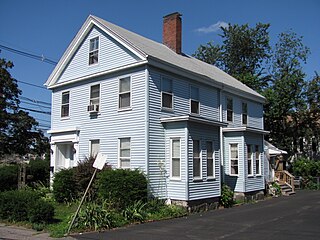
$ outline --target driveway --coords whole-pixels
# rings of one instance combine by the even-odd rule
[[[296,239],[311,240],[320,239],[320,191],[312,191],[302,190],[289,197],[282,197],[270,199],[253,204],[244,205],[227,209],[215,210],[200,214],[196,214],[182,218],[164,221],[134,225],[124,228],[97,233],[88,233],[71,236],[77,239],[112,239],[153,240],[202,239],[224,239],[228,240],[233,239],[253,239],[266,240],[272,239],[291,240]]]

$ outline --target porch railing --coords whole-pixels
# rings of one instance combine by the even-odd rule
[[[285,170],[280,170],[282,171],[277,171],[275,172],[275,176],[279,181],[281,183],[285,183],[290,186],[293,192],[295,191],[294,180],[294,176],[287,171]]]

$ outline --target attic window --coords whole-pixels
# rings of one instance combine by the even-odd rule
[[[89,65],[90,65],[98,63],[98,59],[99,43],[99,37],[94,37],[96,38],[90,39],[89,54]]]

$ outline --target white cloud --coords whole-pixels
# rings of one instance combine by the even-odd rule
[[[213,24],[208,27],[202,27],[195,30],[196,31],[198,32],[208,34],[206,33],[217,32],[222,27],[226,28],[228,27],[228,23],[221,21],[216,22],[218,23]]]

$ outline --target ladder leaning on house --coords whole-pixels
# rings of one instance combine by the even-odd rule
[[[280,171],[275,171],[275,176],[278,181],[281,188],[282,195],[288,196],[295,193],[295,187],[294,180],[294,176],[287,171],[285,170],[278,170]]]

